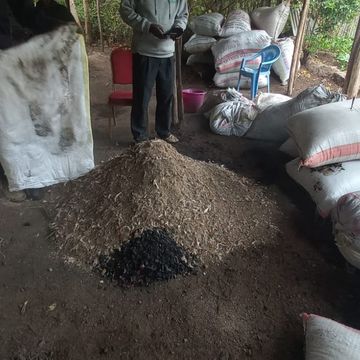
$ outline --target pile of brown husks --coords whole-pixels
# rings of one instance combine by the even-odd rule
[[[69,182],[64,188],[61,200],[58,205],[54,225],[55,236],[64,257],[68,260],[83,266],[93,266],[97,264],[99,255],[109,254],[115,249],[119,249],[133,235],[148,229],[161,228],[171,233],[176,242],[204,262],[217,261],[238,246],[247,247],[270,236],[277,230],[272,224],[274,205],[268,206],[271,202],[263,188],[249,179],[243,178],[217,165],[194,160],[178,153],[174,147],[160,140],[155,140],[132,146],[117,157],[99,166],[88,174],[75,181]]]

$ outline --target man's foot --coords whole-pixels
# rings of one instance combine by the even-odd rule
[[[137,144],[142,143],[149,140],[148,138],[142,138],[140,139],[134,139],[134,143]]]
[[[171,134],[170,134],[166,137],[161,139],[171,144],[173,144],[179,142],[179,140],[175,135]]]

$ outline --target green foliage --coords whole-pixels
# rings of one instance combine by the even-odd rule
[[[334,54],[338,62],[341,69],[345,71],[349,59],[349,55],[352,47],[353,39],[349,37],[330,37],[326,35],[314,35],[306,37],[306,51],[310,54],[316,54],[320,50],[329,52]]]
[[[309,16],[314,20],[316,25],[313,31],[320,34],[333,34],[337,29],[341,25],[349,22],[359,15],[360,11],[360,0],[312,0],[310,3],[310,12]],[[295,7],[300,8],[302,4],[302,0],[295,0],[292,5]]]

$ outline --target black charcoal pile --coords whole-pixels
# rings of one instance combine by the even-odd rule
[[[194,257],[186,252],[184,248],[177,244],[173,238],[164,230],[160,229],[145,230],[139,237],[134,237],[122,246],[119,250],[115,250],[108,256],[101,256],[99,260],[99,267],[101,272],[112,280],[118,281],[120,285],[127,286],[135,285],[136,286],[146,286],[153,282],[167,280],[175,278],[178,274],[188,274],[194,272],[196,266],[196,262]]]

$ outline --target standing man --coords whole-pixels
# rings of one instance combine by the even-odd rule
[[[140,142],[148,139],[148,106],[153,87],[156,81],[156,96],[157,102],[155,124],[155,129],[158,137],[173,144],[179,140],[170,133],[172,115],[173,83],[173,59],[175,48],[175,40],[182,35],[187,25],[188,9],[186,0],[122,0],[120,14],[125,23],[133,28],[132,50],[133,54],[133,104],[131,114],[131,129],[135,142]]]

